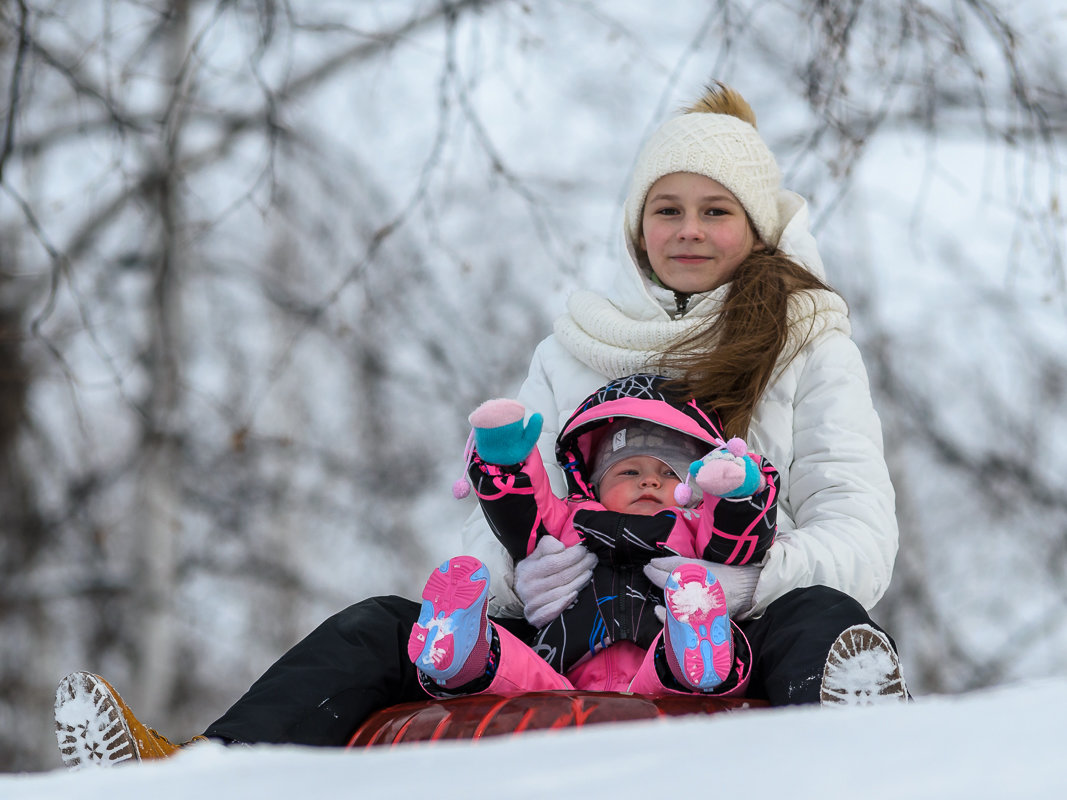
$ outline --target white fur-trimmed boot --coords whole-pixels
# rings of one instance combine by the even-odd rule
[[[821,680],[820,697],[822,705],[864,706],[903,701],[911,699],[902,674],[898,656],[885,634],[868,624],[850,626],[836,638],[829,651]]]

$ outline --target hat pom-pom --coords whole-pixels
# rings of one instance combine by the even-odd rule
[[[726,447],[730,454],[739,458],[747,455],[748,449],[746,442],[742,439],[738,437],[733,437],[726,443]]]
[[[693,493],[691,487],[686,483],[680,483],[675,487],[674,494],[675,502],[680,506],[684,507],[691,501]]]
[[[455,499],[459,500],[467,497],[470,493],[471,489],[471,484],[464,478],[456,480],[452,487],[452,493]]]

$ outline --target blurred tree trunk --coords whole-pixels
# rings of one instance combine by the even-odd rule
[[[156,172],[149,196],[159,226],[158,249],[152,261],[151,326],[145,357],[150,387],[144,411],[144,437],[138,479],[139,502],[132,517],[135,573],[131,607],[136,615],[135,699],[148,719],[161,718],[170,701],[177,669],[177,648],[174,607],[182,525],[182,391],[183,337],[182,280],[187,273],[181,166],[183,158],[182,138],[186,104],[185,62],[189,54],[189,0],[171,0],[167,14],[168,22],[161,34],[163,81],[158,112],[161,129],[158,152],[153,159]]]

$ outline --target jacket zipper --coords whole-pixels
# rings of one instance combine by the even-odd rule
[[[677,319],[684,315],[687,309],[690,299],[692,295],[678,292],[674,293],[676,309],[675,319]]]

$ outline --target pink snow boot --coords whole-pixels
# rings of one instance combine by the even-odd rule
[[[666,620],[664,635],[668,664],[678,682],[695,691],[711,691],[729,676],[734,661],[732,632],[724,593],[721,585],[707,568],[695,563],[685,563],[676,568],[667,579],[665,586]]]
[[[414,625],[408,643],[409,658],[418,669],[437,684],[446,688],[457,688],[484,674],[488,663],[491,634],[487,621],[487,608],[490,577],[487,569],[478,559],[468,556],[458,556],[446,561],[430,575],[422,594],[423,601],[419,619]]]

